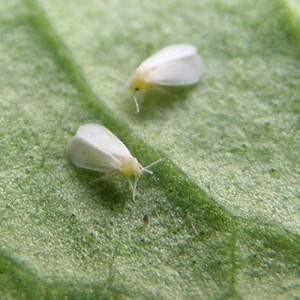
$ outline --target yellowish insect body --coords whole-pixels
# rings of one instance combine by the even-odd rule
[[[147,77],[146,74],[139,72],[139,70],[137,70],[133,75],[131,80],[129,88],[133,91],[145,91],[150,90],[153,86],[154,85],[150,83],[152,82],[147,81]]]
[[[142,167],[138,161],[135,157],[122,157],[124,158],[120,158],[120,172],[123,176],[128,177],[137,177],[141,175],[142,171]]]

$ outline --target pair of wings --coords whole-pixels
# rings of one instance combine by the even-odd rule
[[[83,168],[105,173],[120,170],[120,162],[119,157],[131,157],[131,154],[125,145],[111,132],[106,128],[97,124],[87,124],[80,127],[79,128],[76,134],[70,141],[68,145],[68,151],[70,159],[76,166]]]
[[[159,51],[147,59],[138,67],[137,72],[143,74],[145,80],[151,83],[159,85],[175,86],[195,84],[200,78],[203,71],[203,66],[202,61],[197,52],[197,50],[194,46],[187,44],[176,44],[164,48]]]

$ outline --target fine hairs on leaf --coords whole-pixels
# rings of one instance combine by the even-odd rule
[[[1,119],[1,177],[0,200],[2,250],[0,254],[0,298],[25,299],[124,299],[250,299],[297,299],[299,292],[299,233],[297,169],[298,156],[297,148],[299,77],[299,48],[293,40],[299,31],[298,23],[290,24],[297,11],[288,9],[289,0],[199,1],[144,1],[126,1],[126,9],[116,1],[90,1],[88,6],[82,0],[71,6],[67,1],[18,0],[0,2],[0,35],[1,87],[0,91]],[[150,162],[166,156],[169,163],[162,167],[155,167],[153,177],[139,179],[133,176],[110,179],[96,187],[89,186],[99,173],[80,175],[70,168],[63,153],[66,142],[79,124],[99,120],[125,139],[138,155]],[[136,52],[146,57],[160,47],[175,42],[191,42],[197,46],[207,66],[203,82],[191,89],[165,88],[171,95],[167,97],[151,91],[145,98],[145,107],[140,103],[142,116],[134,117],[136,108],[125,84],[106,78],[110,73],[122,76],[122,70],[133,71],[128,68],[137,62]],[[151,227],[144,225],[148,220],[141,220],[146,213],[151,219]],[[184,27],[176,15],[183,10]],[[121,88],[125,88],[120,97],[112,97]],[[140,166],[139,173],[150,174]],[[63,112],[65,104],[71,111]],[[128,177],[132,193],[128,188]]]

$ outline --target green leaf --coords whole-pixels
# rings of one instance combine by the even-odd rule
[[[192,1],[88,1],[8,1],[0,0],[0,135],[1,139],[0,202],[0,299],[129,299],[293,299],[299,295],[300,261],[299,248],[300,118],[299,4],[295,1]],[[78,127],[87,122],[103,123],[120,137],[143,165],[162,157],[166,160],[155,168],[155,176],[146,176],[139,181],[138,197],[133,201],[126,181],[120,177],[97,181],[99,174],[75,168],[68,162],[65,146]],[[151,92],[145,97],[140,115],[135,114],[131,96],[114,77],[128,81],[133,70],[144,58],[165,45],[176,42],[188,42],[197,45],[205,63],[205,73],[201,82],[194,87],[185,89],[167,89],[161,92]],[[145,215],[151,219],[148,225],[143,222]]]

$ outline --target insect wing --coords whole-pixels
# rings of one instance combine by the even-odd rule
[[[119,170],[119,164],[118,160],[95,147],[94,145],[89,143],[88,141],[77,135],[70,140],[68,147],[68,151],[70,159],[76,166],[87,169],[101,172],[105,173],[110,172],[115,170]]]
[[[110,156],[122,157],[126,157],[131,156],[131,154],[125,145],[111,132],[106,128],[100,125],[91,123],[81,126],[78,130],[76,136],[80,137],[86,141],[100,151],[105,153]]]
[[[199,56],[196,54],[191,56],[185,57],[170,61],[159,66],[148,73],[147,78],[148,81],[158,85],[176,86],[185,85],[190,85],[196,83],[200,78],[202,74],[203,68],[202,62]]]
[[[176,44],[174,45],[168,46],[160,50],[156,53],[141,63],[141,65],[137,68],[141,72],[147,72],[162,65],[167,63],[178,59],[195,55],[197,53],[197,49],[193,46],[188,44]]]

